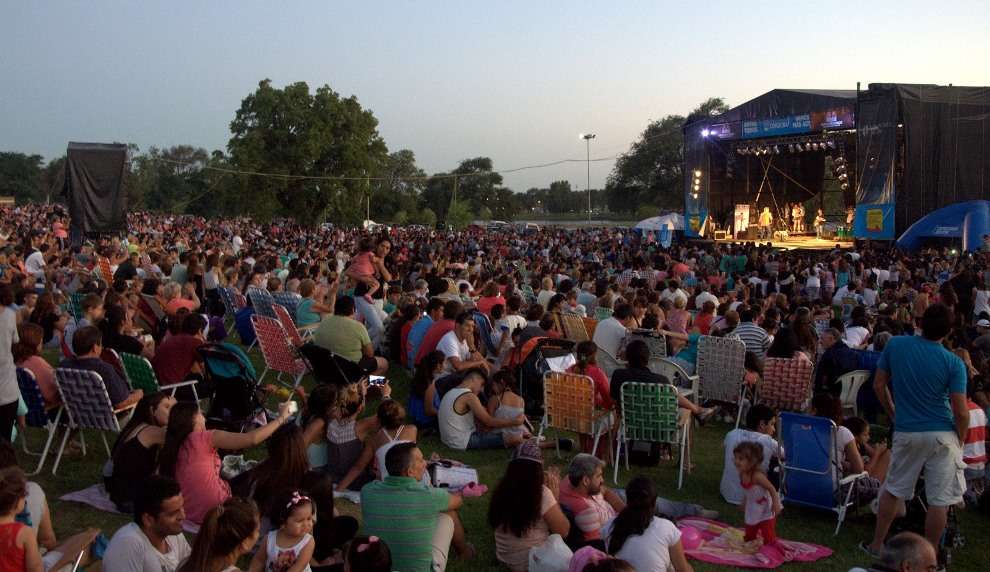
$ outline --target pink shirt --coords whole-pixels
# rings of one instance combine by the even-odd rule
[[[353,274],[361,276],[373,276],[375,273],[375,268],[372,260],[374,255],[370,252],[362,252],[354,257],[351,262],[350,269]]]
[[[29,357],[17,365],[30,371],[33,373],[45,402],[46,406],[56,405],[61,403],[61,399],[54,378],[54,369],[45,359],[37,355]]]
[[[221,461],[211,442],[213,431],[197,431],[189,434],[179,453],[176,468],[176,478],[180,485],[185,503],[185,511],[188,520],[200,525],[208,511],[231,497],[230,485],[220,477]]]

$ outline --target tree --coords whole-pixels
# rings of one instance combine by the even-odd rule
[[[463,229],[469,225],[473,218],[472,212],[464,201],[459,201],[452,204],[447,211],[446,223],[457,230]]]
[[[608,208],[614,212],[632,212],[637,205],[648,203],[664,208],[679,209],[683,207],[682,166],[683,140],[682,128],[686,121],[684,117],[677,115],[668,115],[661,119],[650,123],[633,144],[628,152],[619,157],[606,183]],[[727,106],[722,98],[709,98],[689,114],[689,118],[700,118],[727,111]]]
[[[41,192],[43,157],[37,154],[31,155],[12,152],[0,152],[0,195],[13,196],[17,204],[42,199]]]
[[[492,220],[493,214],[491,210],[487,207],[482,207],[478,212],[478,219],[481,220],[488,221]]]
[[[454,200],[454,195],[456,190],[456,202],[468,202],[468,210],[472,212],[478,211],[482,207],[486,207],[508,220],[514,213],[514,205],[511,192],[507,193],[502,191],[502,178],[500,174],[493,172],[493,162],[488,156],[462,160],[458,167],[449,173],[438,173],[429,180],[422,195],[422,203],[444,217],[448,209]],[[459,175],[456,180],[450,175]]]
[[[257,195],[270,194],[290,214],[302,223],[315,225],[327,214],[342,222],[358,222],[365,214],[355,196],[368,196],[368,181],[361,179],[381,172],[386,162],[387,148],[377,129],[378,122],[370,110],[363,109],[355,96],[343,98],[326,85],[311,93],[306,82],[298,82],[279,89],[272,87],[270,79],[260,81],[257,91],[245,97],[230,126],[232,135],[227,146],[231,163],[239,170],[278,174],[286,178],[251,176],[242,177],[242,190],[254,200]],[[345,177],[347,180],[320,180],[297,177]]]
[[[374,181],[371,188],[372,197],[371,210],[372,219],[394,220],[397,213],[401,211],[410,212],[415,210],[419,200],[420,194],[426,185],[426,173],[416,165],[415,155],[412,150],[404,149],[388,155],[378,176],[386,179]]]
[[[434,211],[429,208],[424,208],[419,211],[413,219],[413,221],[431,228],[434,227],[437,221],[437,217]]]
[[[655,216],[659,214],[658,208],[652,205],[645,204],[638,207],[636,211],[636,219],[641,220]]]

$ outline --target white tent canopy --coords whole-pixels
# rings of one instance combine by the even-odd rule
[[[683,231],[685,227],[683,214],[675,213],[669,213],[664,215],[647,218],[639,222],[634,228],[649,231],[658,231],[666,227],[672,231]]]

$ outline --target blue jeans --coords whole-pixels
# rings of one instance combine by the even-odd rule
[[[373,305],[369,303],[361,296],[354,297],[357,312],[361,314],[364,320],[364,324],[367,329],[372,345],[375,350],[380,350],[384,334],[384,325],[378,309]]]
[[[687,516],[700,516],[705,509],[701,505],[668,500],[657,496],[655,508],[655,514],[669,519],[674,520]],[[626,499],[626,494],[624,489],[612,489],[625,503]]]
[[[489,432],[485,433],[476,431],[471,434],[468,442],[467,449],[496,449],[504,447],[504,439],[502,433]]]
[[[671,357],[667,359],[669,359],[678,365],[689,375],[694,375],[696,372],[696,365],[686,360],[681,359],[677,357]]]

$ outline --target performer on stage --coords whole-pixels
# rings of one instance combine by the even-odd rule
[[[764,208],[760,215],[758,221],[761,238],[767,239],[772,237],[772,230],[773,216],[768,206]]]
[[[823,213],[822,209],[818,209],[814,222],[814,226],[817,238],[821,239],[824,230],[824,226],[826,219]]]
[[[806,221],[805,217],[806,213],[805,206],[799,203],[798,232],[802,233],[806,232]]]
[[[851,229],[854,223],[855,217],[855,207],[849,205],[846,212],[846,223],[847,227]]]
[[[791,225],[792,231],[796,234],[801,232],[801,210],[800,203],[793,203],[791,209],[792,227]]]

